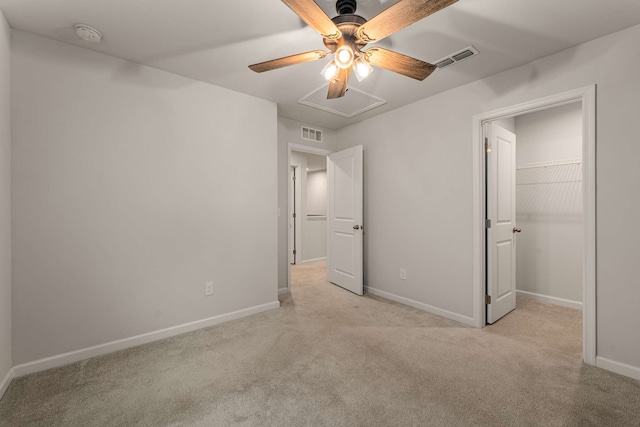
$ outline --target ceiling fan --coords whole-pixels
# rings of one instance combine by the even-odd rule
[[[334,58],[323,68],[322,75],[330,82],[327,99],[343,97],[346,93],[348,80],[352,70],[360,82],[373,71],[372,65],[383,68],[422,81],[436,69],[435,65],[377,46],[362,50],[367,44],[377,42],[402,29],[454,3],[459,0],[399,0],[395,3],[368,21],[355,13],[357,5],[356,0],[337,0],[336,9],[339,15],[331,20],[313,0],[281,0],[288,6],[305,22],[322,36],[324,44],[328,50],[316,50],[250,65],[250,69],[259,73],[300,63],[322,59],[334,53]]]

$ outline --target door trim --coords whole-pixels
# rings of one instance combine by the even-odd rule
[[[302,253],[301,230],[301,217],[297,216],[293,222],[294,224],[294,237],[292,240],[288,235],[289,241],[288,240],[289,250],[288,252],[289,256],[289,265],[291,265],[291,258],[294,258],[296,265],[299,259],[297,255]],[[294,209],[288,214],[288,220],[291,221],[293,213],[297,213],[301,211],[301,189],[299,185],[293,185],[295,191],[291,192],[291,179],[288,184],[289,184],[288,192],[289,196],[289,207]],[[301,164],[296,163],[289,166],[293,170],[297,180],[298,173],[301,169]],[[294,257],[292,253],[294,249],[298,252]],[[288,233],[291,229],[289,223],[288,224]],[[290,247],[293,239],[293,248]]]
[[[293,143],[288,143],[287,158],[287,171],[291,165],[291,152],[294,151],[328,156],[336,151],[332,150],[324,149]],[[287,284],[286,293],[291,292],[291,266],[289,262],[289,254],[293,249],[290,244],[290,242],[288,222],[293,214],[290,204],[288,202],[287,223]],[[291,196],[291,185],[287,184],[287,200],[290,200]]]
[[[582,140],[584,243],[583,272],[583,359],[586,364],[596,365],[596,84],[584,87],[474,116],[473,123],[472,151],[473,156],[473,317],[475,326],[481,328],[486,327],[485,282],[485,203],[484,124],[496,120],[538,111],[575,102],[582,102],[582,114],[583,136]]]

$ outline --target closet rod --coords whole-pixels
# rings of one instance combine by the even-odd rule
[[[582,164],[582,160],[577,160],[575,161],[553,162],[548,163],[544,164],[533,165],[516,167],[516,170],[526,169],[537,168],[544,168],[552,166],[560,166],[567,165]]]

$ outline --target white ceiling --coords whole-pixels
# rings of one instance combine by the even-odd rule
[[[307,63],[259,74],[247,69],[249,64],[307,51],[324,48],[321,37],[308,27],[279,0],[0,0],[0,8],[13,28],[64,41],[139,63],[148,65],[276,102],[281,116],[332,129],[336,129],[409,103],[560,51],[584,42],[640,23],[640,0],[463,0],[383,40],[380,45],[431,63],[472,44],[481,54],[446,69],[438,70],[422,83],[379,68],[361,84],[353,77],[349,85],[388,101],[385,105],[350,119],[298,104],[298,100],[326,83],[319,73],[327,60]],[[103,42],[96,45],[77,40],[72,26],[77,23],[84,23],[98,28],[104,35]],[[359,0],[357,13],[367,19],[393,4],[395,0]],[[315,0],[331,18],[336,15],[334,0]]]

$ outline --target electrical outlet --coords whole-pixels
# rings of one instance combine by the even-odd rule
[[[205,296],[210,296],[214,294],[214,282],[206,282],[205,285]]]
[[[406,270],[405,268],[401,268],[400,271],[400,279],[405,280],[406,280]]]

